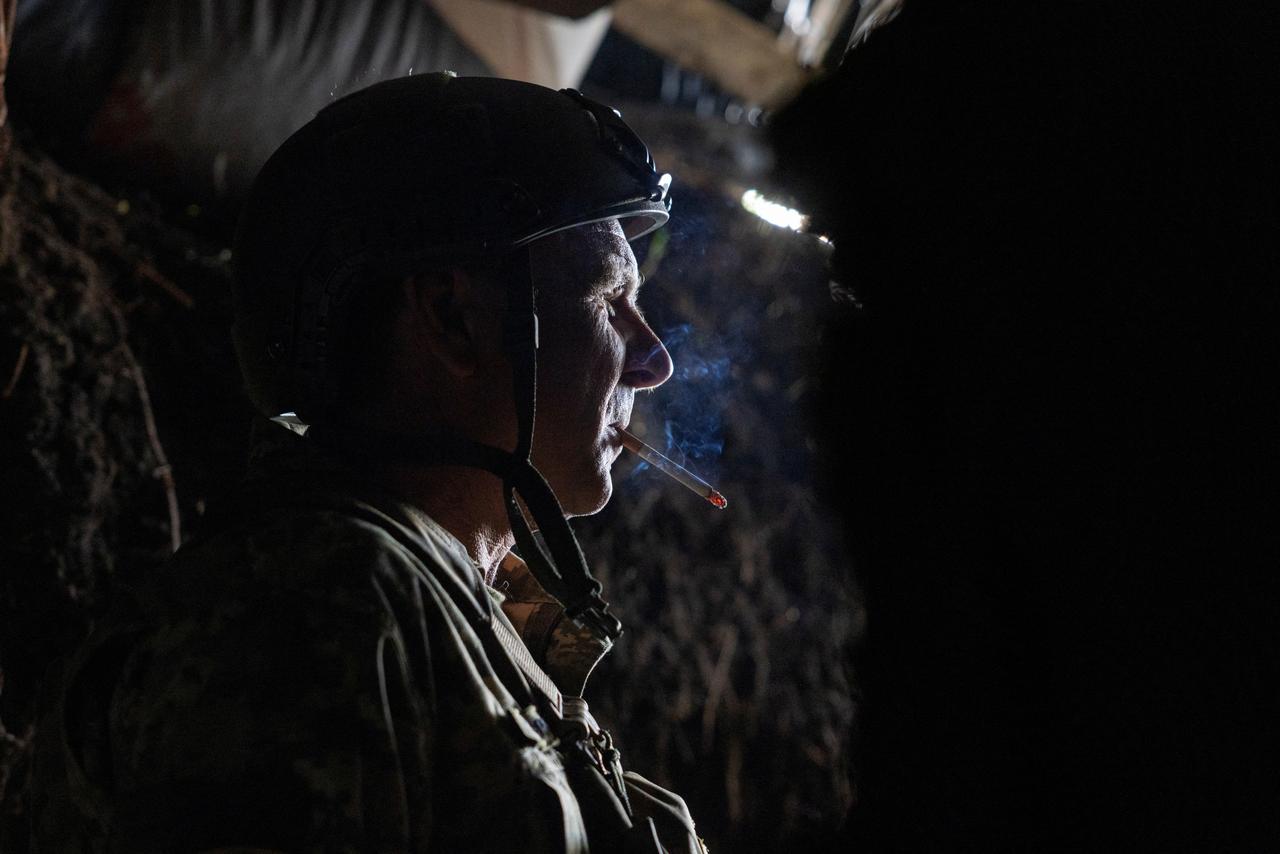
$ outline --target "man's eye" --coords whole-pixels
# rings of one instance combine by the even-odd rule
[[[627,297],[625,289],[619,289],[610,293],[603,295],[602,300],[605,306],[607,316],[611,318],[616,317],[618,312],[618,304]]]

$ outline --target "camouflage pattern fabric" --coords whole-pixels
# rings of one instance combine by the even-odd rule
[[[517,555],[509,553],[499,567],[495,587],[504,595],[501,607],[521,638],[529,648],[535,660],[569,696],[581,696],[590,673],[611,647],[611,640],[598,637],[584,627],[566,618],[560,604],[541,587],[524,562]]]
[[[241,500],[249,504],[262,495],[286,496],[185,545],[156,575],[123,595],[118,612],[50,684],[32,779],[34,830],[40,852],[176,852],[235,847],[277,851],[338,852],[479,851],[584,852],[588,846],[583,816],[558,751],[525,688],[500,679],[481,636],[494,630],[476,615],[475,590],[486,603],[491,592],[460,542],[418,511],[399,505],[431,555],[426,568],[384,529],[344,512],[290,504],[286,497],[321,477],[356,496],[373,495],[342,463],[276,425],[259,426],[251,477]],[[489,619],[505,621],[504,608],[519,619],[512,631],[537,630],[536,658],[575,695],[605,647],[587,641],[514,558],[501,574],[507,589]]]

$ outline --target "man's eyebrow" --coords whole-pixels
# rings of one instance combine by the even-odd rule
[[[644,275],[637,272],[636,276],[604,276],[599,279],[596,286],[597,292],[614,293],[621,289],[634,298],[639,294],[646,281]]]

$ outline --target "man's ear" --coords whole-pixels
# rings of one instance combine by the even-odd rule
[[[415,335],[425,347],[455,377],[468,377],[477,370],[480,344],[473,310],[476,298],[476,284],[465,270],[453,268],[422,272],[406,278],[403,283],[405,304],[413,312]]]

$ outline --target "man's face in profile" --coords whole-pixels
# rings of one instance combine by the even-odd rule
[[[530,245],[531,267],[537,291],[541,341],[538,353],[538,394],[533,449],[534,463],[552,485],[567,515],[586,515],[600,511],[612,495],[610,468],[622,451],[618,429],[629,424],[636,391],[660,386],[672,373],[671,357],[644,319],[637,304],[640,282],[635,258],[616,219],[563,231]]]

